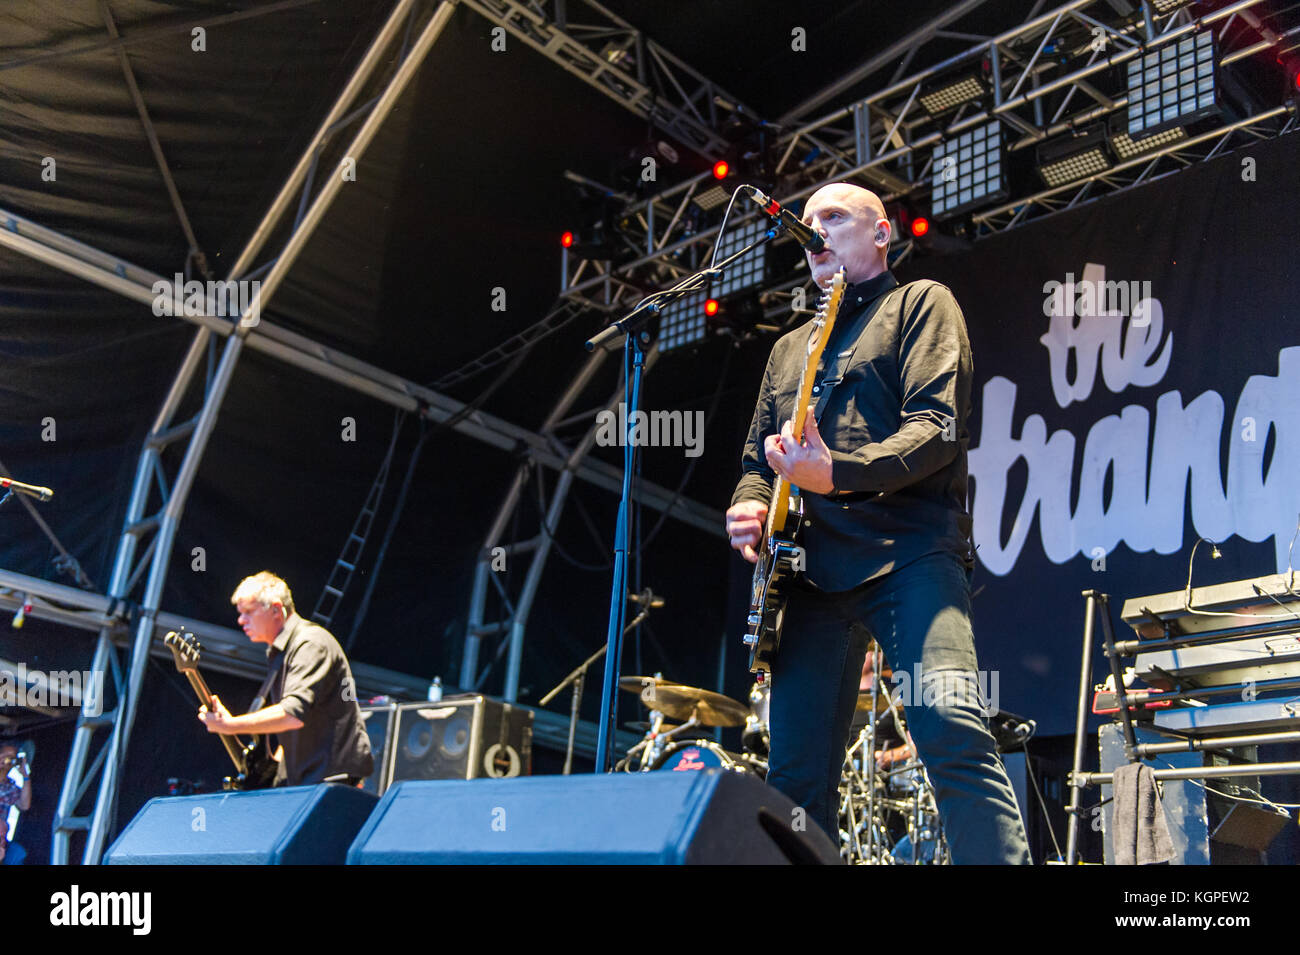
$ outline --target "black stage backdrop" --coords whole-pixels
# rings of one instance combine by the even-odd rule
[[[1293,262],[1300,235],[1296,137],[1286,137],[983,241],[961,256],[919,259],[899,269],[901,279],[931,277],[951,287],[967,318],[975,365],[970,457],[977,564],[973,609],[980,663],[1002,708],[1037,719],[1042,733],[1071,732],[1084,619],[1083,589],[1110,593],[1116,627],[1125,598],[1183,589],[1192,545],[1201,536],[1225,543],[1220,561],[1198,549],[1193,580],[1198,585],[1283,572],[1300,513],[1300,289]]]

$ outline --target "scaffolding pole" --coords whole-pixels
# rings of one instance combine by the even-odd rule
[[[342,186],[341,175],[327,179],[226,340],[221,360],[206,390],[201,412],[183,429],[169,426],[190,384],[211,332],[200,327],[145,443],[112,576],[109,597],[124,601],[147,561],[149,572],[124,673],[117,660],[113,639],[118,623],[101,629],[92,666],[101,673],[110,667],[120,677],[114,709],[101,713],[101,700],[84,700],[55,819],[52,862],[67,864],[72,832],[86,832],[82,863],[97,864],[115,820],[119,778],[125,759],[175,535],[189,493],[254,316],[258,316],[280,284]],[[333,123],[368,80],[405,21],[413,0],[400,0],[375,40],[234,266],[230,278],[238,280],[267,239],[276,220],[287,208],[316,149],[324,142]],[[437,8],[344,153],[355,161],[362,155],[429,52],[455,8],[445,2]],[[163,487],[164,506],[155,516],[145,518],[152,477],[161,473],[160,449],[186,437],[188,441],[179,472],[169,492]],[[102,773],[94,806],[89,816],[76,816],[76,808],[102,765]],[[109,740],[90,766],[86,765],[91,739],[100,728],[110,728]],[[140,567],[130,570],[140,538],[149,532],[154,535]]]

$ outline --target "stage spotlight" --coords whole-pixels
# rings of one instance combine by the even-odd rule
[[[658,348],[661,353],[686,346],[703,340],[707,337],[708,325],[705,306],[706,292],[697,292],[674,303],[665,308],[660,321]]]
[[[720,279],[714,279],[712,291],[717,298],[722,298],[749,287],[762,284],[765,277],[765,249],[759,248],[731,263]],[[768,219],[761,217],[738,225],[730,224],[721,239],[718,248],[717,261],[722,261],[759,239],[770,227]]]
[[[1163,15],[1187,4],[1190,0],[1152,0],[1151,5],[1156,15]]]
[[[1292,94],[1300,92],[1300,52],[1291,52],[1278,57],[1278,62],[1285,72],[1287,79],[1287,89]]]
[[[1128,134],[1140,138],[1175,126],[1185,126],[1198,120],[1222,112],[1217,93],[1216,54],[1213,32],[1204,31],[1130,61],[1127,68],[1128,110]]]
[[[561,236],[560,241],[562,246],[567,249],[572,247],[575,240],[573,231],[565,231]]]
[[[713,164],[712,173],[715,179],[720,180],[726,179],[730,171],[730,166],[726,160],[719,160]]]
[[[707,317],[712,317],[716,316],[720,308],[720,304],[716,298],[709,298],[704,303],[703,308],[704,312]]]
[[[1002,163],[1003,139],[1001,123],[994,121],[967,131],[936,146],[933,155],[930,211],[936,221],[942,221],[974,207],[992,202],[1006,195],[1005,178]]]
[[[976,70],[953,76],[944,77],[924,83],[917,100],[931,117],[938,116],[953,110],[964,103],[972,102],[983,98],[989,90],[980,71]]]
[[[1109,169],[1113,163],[1105,147],[1105,134],[1098,124],[1078,134],[1047,142],[1038,147],[1037,166],[1040,175],[1050,188],[1086,178]]]
[[[1139,138],[1131,137],[1127,131],[1127,119],[1123,113],[1117,112],[1111,116],[1108,126],[1108,138],[1112,150],[1121,161],[1131,159],[1172,143],[1186,139],[1187,135],[1184,127],[1178,126],[1153,134]]]
[[[913,237],[918,238],[924,237],[930,230],[930,221],[923,216],[918,216],[911,221],[910,230]]]

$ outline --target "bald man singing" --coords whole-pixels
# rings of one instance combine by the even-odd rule
[[[802,806],[839,843],[838,789],[867,643],[876,638],[894,671],[913,678],[903,699],[910,732],[933,784],[953,862],[966,864],[1029,863],[1029,852],[1015,797],[988,730],[970,621],[971,522],[967,509],[967,450],[973,365],[962,311],[947,288],[927,279],[900,286],[886,265],[891,229],[880,198],[862,187],[840,182],[817,190],[806,203],[804,221],[825,238],[824,251],[806,256],[813,278],[822,287],[843,267],[848,287],[818,370],[802,443],[794,438],[791,417],[810,329],[806,324],[778,339],[769,358],[742,461],[742,475],[725,518],[731,546],[754,563],[776,474],[799,487],[804,504],[804,572],[790,584],[782,638],[771,670],[769,782]]]

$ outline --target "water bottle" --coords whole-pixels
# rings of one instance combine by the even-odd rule
[[[435,676],[428,689],[427,700],[433,702],[441,701],[442,697],[442,686],[440,676]]]

